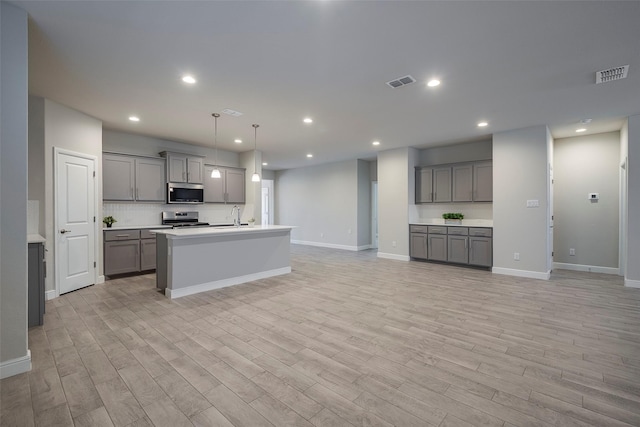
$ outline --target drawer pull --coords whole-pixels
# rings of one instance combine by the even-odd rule
[[[129,237],[129,234],[119,234],[117,235],[115,236],[117,237]]]

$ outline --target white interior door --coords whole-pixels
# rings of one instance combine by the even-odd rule
[[[55,222],[56,242],[55,257],[57,285],[58,292],[61,294],[94,284],[96,275],[95,270],[96,253],[95,244],[96,234],[95,209],[95,159],[56,151],[56,184],[55,201],[56,217]]]
[[[262,191],[261,195],[262,199],[262,210],[261,215],[262,221],[262,225],[274,225],[274,211],[273,213],[274,206],[273,195],[274,181],[270,180],[262,179]]]

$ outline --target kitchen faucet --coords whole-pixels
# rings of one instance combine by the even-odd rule
[[[241,214],[240,209],[238,205],[234,205],[232,209],[231,214],[233,216],[235,211],[237,211],[237,218],[234,217],[234,226],[239,227],[240,227],[241,223],[240,216]]]

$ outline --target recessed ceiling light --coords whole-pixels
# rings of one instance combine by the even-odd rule
[[[308,117],[307,117],[303,119],[303,122],[307,124],[311,124],[313,121],[314,120]]]
[[[129,119],[130,121],[135,122],[139,122],[140,120],[140,118],[136,116],[130,116]]]
[[[262,165],[262,166],[266,166],[269,164],[267,162],[263,162]]]
[[[374,141],[373,140],[372,145],[376,146],[380,145],[380,142],[378,141]]]
[[[488,122],[484,121],[480,121],[482,122],[478,122],[477,125],[479,127],[484,127],[488,126]]]
[[[427,84],[427,86],[431,87],[435,87],[439,85],[440,85],[441,82],[439,80],[435,79],[431,79]]]
[[[577,133],[581,133],[586,131],[588,129],[584,128],[579,128],[578,130],[577,128],[575,132]]]
[[[308,158],[312,158],[313,156],[314,155],[310,153],[305,156]]]
[[[242,141],[241,139],[235,139],[234,142],[235,143],[239,144],[243,142]]]
[[[185,83],[190,84],[194,84],[196,83],[196,79],[193,76],[189,75],[185,75],[182,77],[182,81]]]

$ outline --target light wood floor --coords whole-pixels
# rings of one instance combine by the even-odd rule
[[[154,274],[113,280],[48,301],[45,325],[28,330],[33,371],[1,381],[1,426],[151,426],[350,426],[587,426],[640,426],[640,290],[624,288],[618,276],[557,271],[549,282],[494,275],[488,272],[435,264],[377,259],[374,252],[357,253],[293,245],[292,274],[170,301],[154,290]]]

